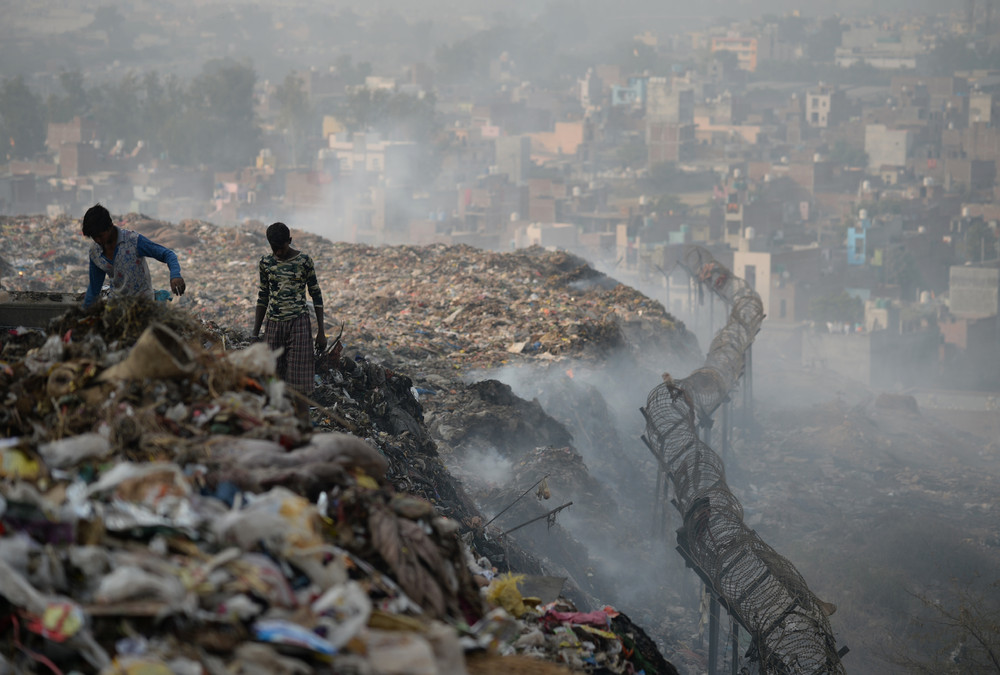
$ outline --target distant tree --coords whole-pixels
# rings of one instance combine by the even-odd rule
[[[712,59],[720,62],[723,67],[723,72],[727,73],[731,73],[736,71],[738,67],[738,57],[736,53],[728,50],[717,50],[712,53]]]
[[[187,125],[191,97],[184,83],[175,75],[169,75],[162,81],[156,73],[148,73],[144,79],[146,97],[143,112],[143,135],[150,145],[150,151],[159,156],[164,156],[181,165],[195,163],[195,146],[194,137]]]
[[[32,92],[21,75],[13,78],[5,80],[0,90],[0,153],[5,160],[31,158],[45,149],[46,128],[46,113],[44,104],[40,97]]]
[[[964,247],[966,260],[974,262],[981,262],[985,260],[991,260],[997,258],[997,239],[994,231],[984,221],[976,221],[970,225],[964,234]]]
[[[679,171],[674,163],[665,162],[653,165],[649,170],[645,178],[644,182],[652,191],[663,192],[668,192],[671,188],[675,187],[679,176]]]
[[[334,66],[335,71],[343,78],[346,86],[359,86],[364,84],[367,77],[371,74],[372,70],[371,64],[367,62],[363,62],[356,65],[352,63],[352,56],[344,54],[339,56],[335,59]]]
[[[437,71],[441,79],[446,82],[464,82],[488,76],[489,57],[483,53],[473,40],[469,39],[449,45],[443,45],[436,48],[435,53],[435,60],[437,64]]]
[[[142,82],[135,73],[127,73],[118,83],[109,83],[102,85],[92,93],[93,107],[93,114],[104,144],[108,148],[120,139],[130,151],[142,137],[141,123],[142,119]]]
[[[46,102],[48,121],[60,123],[68,122],[76,116],[87,116],[90,110],[89,96],[85,88],[83,75],[80,70],[59,73],[59,80],[64,93],[60,96],[54,93],[50,95]]]
[[[302,79],[295,75],[290,73],[286,77],[283,83],[277,87],[274,96],[280,107],[277,116],[279,128],[290,136],[293,165],[298,165],[298,151],[302,146],[311,124],[314,120],[314,113]]]
[[[898,245],[887,249],[883,257],[883,281],[888,284],[899,286],[902,298],[913,298],[918,288],[924,287],[922,274],[912,254]]]
[[[957,70],[967,70],[983,68],[994,68],[1000,65],[1000,53],[993,51],[977,51],[972,43],[962,36],[945,36],[935,41],[935,45],[928,58],[928,68],[933,75],[951,75]]]
[[[830,160],[836,163],[852,167],[862,167],[867,166],[868,160],[868,154],[862,150],[851,145],[843,139],[838,139],[828,153]]]
[[[654,49],[646,43],[636,40],[629,40],[616,46],[613,53],[609,57],[612,63],[620,65],[626,73],[641,73],[645,71],[656,73],[662,69],[659,57]]]
[[[372,91],[366,88],[361,88],[352,93],[344,104],[341,115],[350,131],[374,130],[389,138],[399,140],[427,140],[433,136],[437,128],[434,109],[436,102],[435,97],[430,94],[420,97],[381,89]]]
[[[644,142],[637,140],[632,140],[616,147],[616,157],[620,165],[624,168],[638,169],[644,167],[648,159],[648,154],[646,146]]]
[[[218,59],[206,63],[200,75],[191,83],[192,108],[189,112],[192,122],[197,123],[198,159],[202,163],[229,169],[236,169],[249,163],[259,150],[260,131],[255,123],[253,103],[253,91],[257,76],[251,65],[227,59]]]
[[[839,17],[829,17],[821,22],[815,32],[807,36],[805,43],[809,58],[815,61],[828,62],[833,60],[836,48],[840,45],[845,28]]]
[[[835,322],[858,323],[864,319],[864,306],[860,299],[850,295],[845,291],[815,298],[809,302],[808,314],[810,319],[821,322]]]
[[[653,211],[661,215],[666,215],[670,213],[684,214],[688,212],[688,207],[676,194],[665,194],[658,197],[653,203]]]

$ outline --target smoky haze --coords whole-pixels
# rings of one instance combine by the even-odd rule
[[[996,327],[949,316],[949,269],[996,265],[995,159],[979,155],[989,143],[958,136],[976,124],[983,135],[996,126],[992,102],[959,119],[955,113],[974,96],[996,95],[995,35],[985,35],[986,0],[978,1],[969,26],[964,3],[912,0],[802,2],[786,0],[488,2],[484,0],[336,2],[38,2],[7,3],[0,29],[0,138],[4,138],[0,214],[41,213],[79,217],[94,201],[169,222],[193,219],[260,228],[276,219],[333,240],[375,244],[467,243],[501,252],[533,244],[570,250],[661,304],[698,339],[691,351],[665,349],[637,333],[600,363],[563,361],[540,368],[464,373],[466,385],[495,379],[563,425],[593,482],[594,494],[554,485],[552,503],[575,502],[557,518],[560,532],[581,545],[608,597],[597,598],[631,613],[666,651],[685,645],[701,649],[699,583],[674,550],[675,512],[666,537],[653,536],[656,465],[641,439],[645,398],[667,373],[679,381],[700,366],[728,310],[709,293],[701,297],[666,251],[711,239],[732,257],[817,247],[830,254],[804,283],[763,261],[774,296],[752,351],[752,409],[739,419],[725,464],[727,481],[744,508],[746,523],[799,570],[813,592],[839,607],[830,620],[851,673],[908,672],[900,660],[930,662],[932,647],[963,654],[967,645],[942,633],[925,642],[918,627],[934,617],[924,600],[948,606],[964,593],[995,600],[985,588],[1000,572],[995,481],[1000,471]],[[610,106],[610,87],[601,83],[601,102],[583,99],[584,80],[603,65],[620,69],[617,86],[661,77],[695,89],[691,157],[656,160],[642,107]],[[482,441],[450,469],[485,492],[515,485],[519,467],[496,446]],[[730,38],[747,28],[773,26],[787,47],[750,75],[729,49],[713,56],[708,36]],[[878,35],[847,50],[889,45],[892,59],[912,41],[926,58],[890,71],[880,61],[842,66],[833,60],[847,30]],[[806,96],[830,85],[845,94],[842,124],[826,128],[806,115]],[[78,139],[90,162],[47,144],[47,123],[70,124],[78,116],[95,127]],[[864,314],[878,311],[911,337],[924,329],[934,340],[881,347]],[[783,208],[739,232],[727,232],[726,208],[748,213],[777,193]],[[599,245],[526,234],[526,225],[569,220]],[[872,210],[862,263],[848,265],[847,232],[861,233],[861,208]],[[541,522],[517,537],[543,548],[557,565],[552,539]],[[525,167],[496,142],[506,137],[531,139]],[[931,84],[959,72],[963,79],[943,94]],[[556,136],[557,124],[583,123],[578,137]],[[960,360],[979,338],[985,357]],[[738,409],[744,399],[746,380],[730,396]],[[823,231],[809,240],[803,222]]]

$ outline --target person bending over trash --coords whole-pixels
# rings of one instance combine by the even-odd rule
[[[315,348],[319,351],[325,349],[327,341],[324,329],[323,303],[312,257],[291,247],[290,229],[283,223],[277,222],[267,227],[266,234],[272,253],[261,258],[259,264],[259,289],[252,336],[257,341],[266,315],[266,339],[268,347],[273,350],[280,348],[284,350],[277,363],[277,374],[296,391],[306,396],[312,393],[315,371],[315,360],[310,330],[310,320],[305,297],[306,289],[312,298],[316,320]],[[299,413],[308,413],[308,407],[300,400],[296,407]]]
[[[150,240],[141,234],[115,226],[108,210],[98,202],[86,212],[82,221],[82,233],[94,241],[89,252],[89,281],[83,307],[88,307],[99,298],[106,277],[110,276],[110,297],[121,296],[141,296],[154,297],[147,257],[153,258],[167,265],[169,270],[171,291],[176,295],[183,295],[186,287],[176,254],[171,250]]]

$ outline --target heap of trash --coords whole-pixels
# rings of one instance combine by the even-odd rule
[[[499,547],[485,539],[481,516],[438,459],[410,378],[360,354],[325,353],[318,359],[316,393],[308,420],[295,416],[294,393],[275,375],[276,353],[222,322],[206,321],[195,303],[182,308],[133,298],[68,311],[42,331],[15,328],[0,337],[0,601],[0,673],[402,673],[551,672],[668,673],[675,672],[641,629],[612,607],[579,610],[530,556],[505,543],[502,556],[490,557]]]

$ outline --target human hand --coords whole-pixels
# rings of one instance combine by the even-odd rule
[[[323,333],[318,333],[315,340],[316,351],[322,351],[326,349],[327,343],[327,336]]]
[[[184,279],[180,277],[170,279],[170,284],[172,292],[176,295],[180,296],[184,294],[186,287]]]

